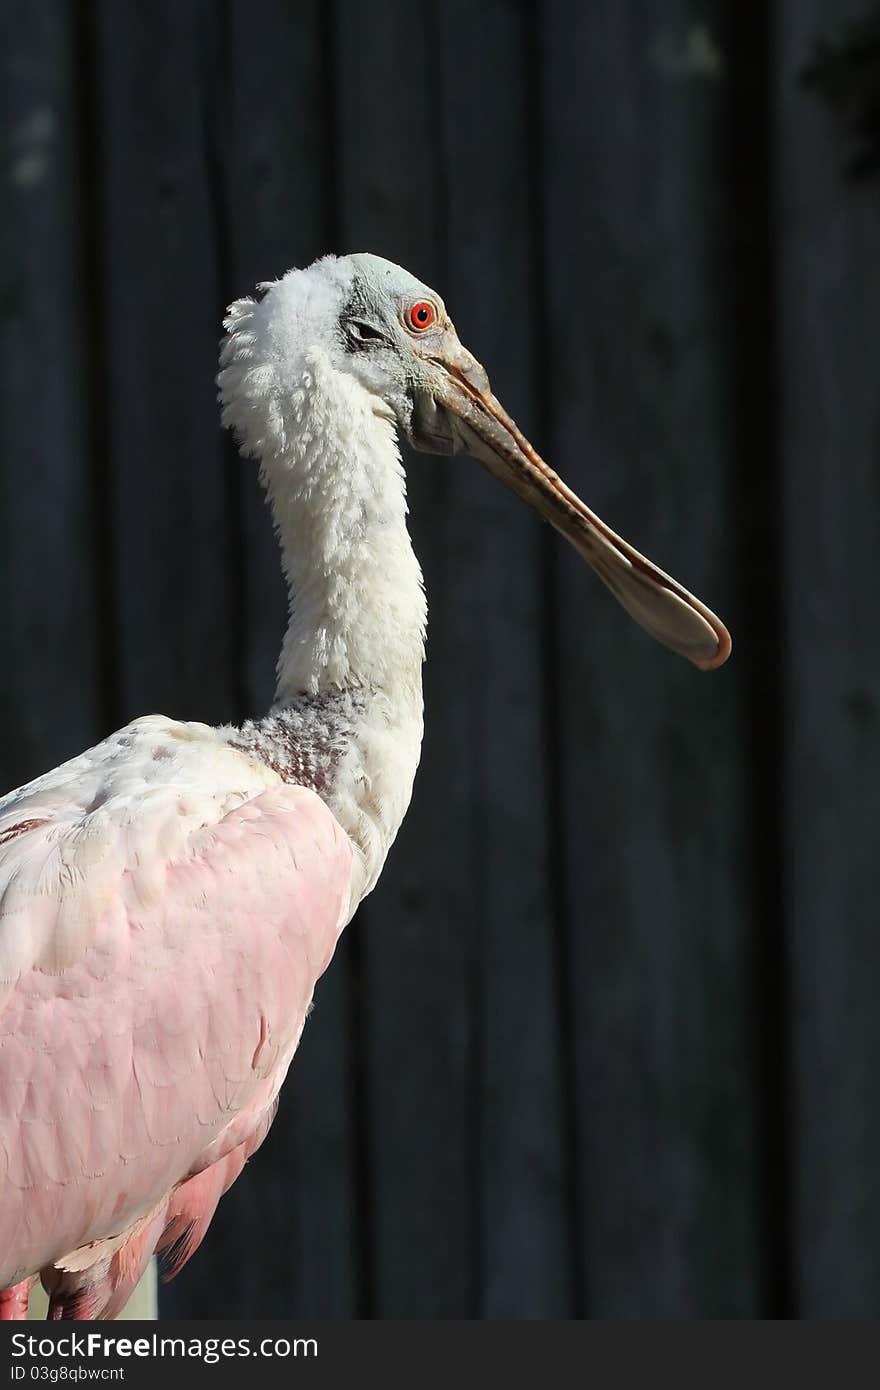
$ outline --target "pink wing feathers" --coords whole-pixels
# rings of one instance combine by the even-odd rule
[[[56,1316],[112,1316],[122,1306],[154,1250],[175,1242],[178,1266],[197,1247],[222,1193],[268,1130],[279,1088],[295,1050],[316,980],[328,962],[348,913],[352,845],[314,792],[281,784],[220,792],[157,783],[83,807],[81,797],[63,799],[64,779],[56,778],[45,795],[34,782],[32,795],[0,806],[0,1290],[42,1270]]]

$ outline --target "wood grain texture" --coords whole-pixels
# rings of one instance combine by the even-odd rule
[[[229,614],[235,612],[233,532],[213,381],[221,310],[219,217],[208,158],[222,97],[211,67],[215,51],[197,0],[163,1],[146,9],[103,2],[95,7],[90,41],[94,44],[100,225],[103,253],[99,291],[106,348],[106,404],[118,631],[119,697],[123,719],[157,710],[179,717],[221,721],[235,714],[236,654]]]
[[[359,954],[356,984],[365,1112],[365,1204],[369,1222],[368,1269],[372,1292],[370,1310],[389,1317],[467,1317],[474,1307],[476,1249],[471,1203],[475,1021],[467,999],[480,912],[472,887],[475,838],[473,705],[467,688],[475,671],[471,628],[462,622],[461,575],[473,554],[474,534],[455,525],[455,472],[428,455],[407,459],[412,533],[429,591],[429,657],[425,680],[427,734],[413,804],[378,888],[360,913],[355,927]],[[338,131],[346,133],[338,148],[339,250],[369,250],[399,262],[429,283],[441,283],[446,259],[444,155],[438,116],[442,99],[432,10],[397,2],[370,10],[353,0],[334,5],[333,48]],[[379,73],[394,73],[395,103],[376,96]],[[419,847],[430,841],[440,803],[446,831],[427,856]]]
[[[469,708],[470,793],[474,809],[473,948],[469,1001],[475,1017],[472,1186],[479,1260],[478,1317],[562,1317],[573,1311],[564,1077],[561,1060],[556,902],[552,881],[550,785],[547,766],[549,699],[547,687],[545,543],[553,540],[519,502],[468,459],[452,462],[451,524],[470,541],[442,598],[454,605],[450,618],[467,639],[465,694]],[[528,9],[494,2],[474,8],[458,0],[438,8],[437,60],[440,66],[447,221],[444,291],[462,339],[489,368],[496,393],[508,403],[530,438],[539,436],[543,385],[538,342],[541,275],[534,256],[539,189],[530,104],[523,101],[534,67]],[[438,671],[445,704],[460,677],[458,665]],[[493,81],[486,83],[486,54],[492,54]]]
[[[880,538],[880,386],[876,350],[880,287],[874,268],[880,239],[880,190],[876,181],[856,182],[847,177],[848,143],[830,115],[798,82],[816,40],[865,12],[861,6],[782,3],[777,21],[776,154],[779,170],[776,231],[781,359],[785,585],[787,637],[786,854],[794,1051],[794,1196],[795,1286],[801,1317],[874,1318],[880,1291],[880,1113],[877,1106],[880,1030],[876,1002],[877,922],[875,876],[880,777],[880,660],[873,636],[877,619],[876,555]]]
[[[83,281],[84,231],[79,186],[83,171],[75,93],[76,40],[65,3],[51,3],[24,11],[10,3],[0,9],[3,43],[4,206],[0,279],[0,448],[3,464],[0,480],[0,623],[10,654],[0,684],[0,717],[4,731],[0,760],[4,788],[40,774],[95,739],[102,731],[101,642],[97,597],[102,539],[92,508],[97,484],[92,455],[92,421],[89,408],[88,321],[91,311]]]
[[[744,730],[740,685],[749,639],[732,669],[701,679],[629,625],[570,555],[558,552],[556,570],[560,798],[555,821],[563,841],[568,951],[577,1099],[578,1239],[589,1314],[598,1317],[748,1316],[756,1313],[756,1137],[751,1095],[749,927],[743,881],[743,826],[748,813],[740,747]],[[724,171],[716,163],[726,91],[713,64],[692,70],[689,6],[545,6],[543,35],[546,153],[548,344],[554,464],[608,523],[728,617],[739,639],[729,487],[736,468],[724,382],[730,345],[724,280],[739,249],[725,218]]]

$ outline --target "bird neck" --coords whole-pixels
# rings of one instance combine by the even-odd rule
[[[274,718],[296,735],[298,746],[326,768],[325,784],[317,787],[361,853],[359,898],[373,886],[408,806],[422,737],[422,688],[426,611],[421,572],[407,532],[405,482],[393,421],[365,390],[316,359],[311,362],[300,390],[292,392],[282,448],[263,458],[261,470],[279,537],[290,605],[289,621],[279,660]]]
[[[354,689],[392,694],[421,681],[427,609],[420,570],[407,529],[405,479],[392,418],[356,383],[313,360],[302,391],[293,393],[294,420],[285,433],[285,448],[261,464],[281,547],[283,568],[289,591],[290,617],[279,661],[276,700],[282,704],[302,694],[311,696]]]

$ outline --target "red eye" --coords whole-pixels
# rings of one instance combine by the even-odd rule
[[[434,324],[437,318],[437,312],[434,305],[428,301],[418,301],[410,306],[406,311],[405,316],[406,326],[415,332],[423,332]]]

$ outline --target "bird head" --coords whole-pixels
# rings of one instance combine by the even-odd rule
[[[261,301],[240,300],[230,308],[218,379],[226,424],[234,427],[246,451],[263,455],[284,432],[284,393],[300,380],[317,348],[328,367],[368,394],[373,412],[392,420],[415,449],[436,454],[468,453],[555,527],[583,557],[631,616],[656,639],[705,670],[721,666],[730,653],[731,641],[725,625],[695,597],[615,533],[547,465],[494,396],[485,369],[461,343],[440,295],[397,265],[368,253],[326,258],[264,287]]]

